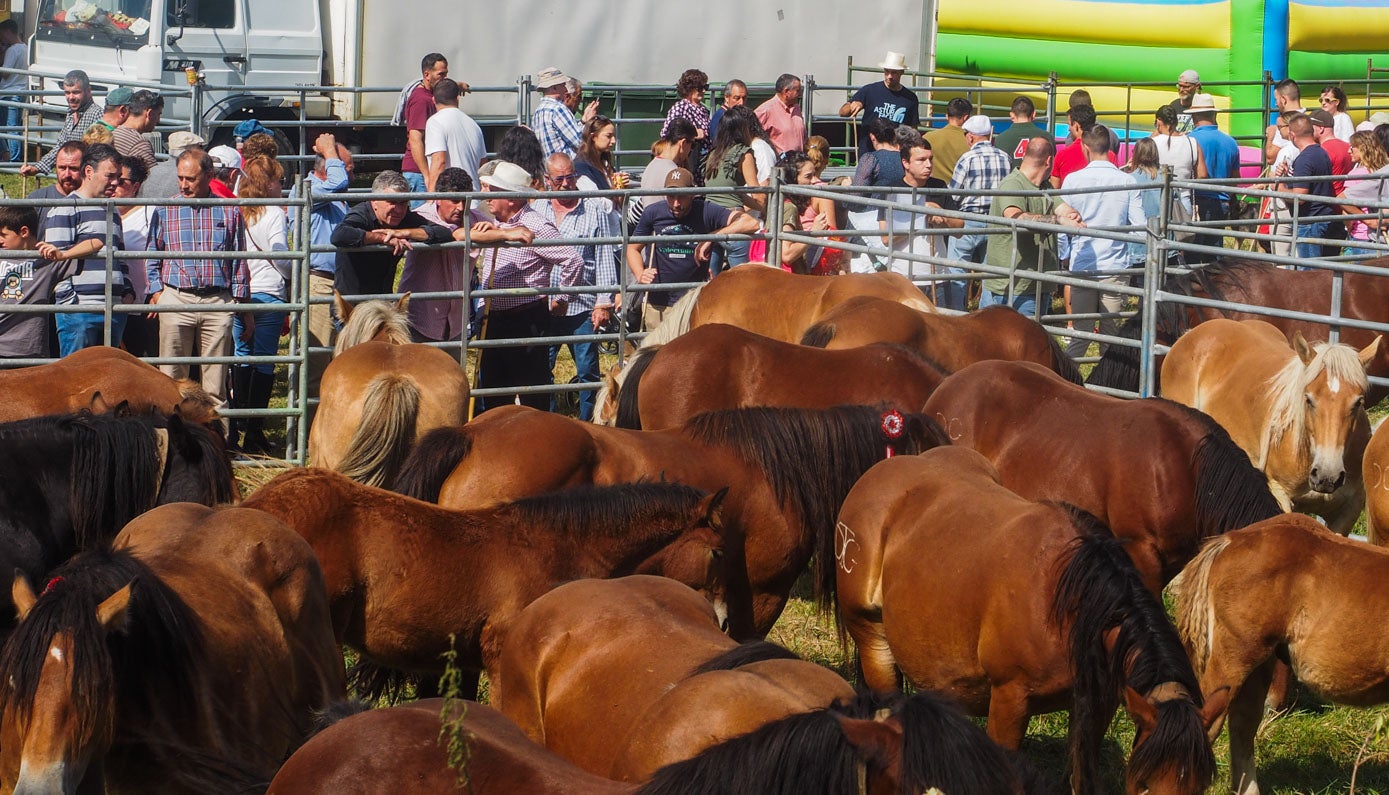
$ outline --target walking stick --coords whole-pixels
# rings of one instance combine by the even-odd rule
[[[479,350],[478,363],[471,376],[467,416],[465,420],[470,421],[475,417],[476,398],[473,393],[477,388],[482,367],[482,360],[486,350]],[[490,304],[491,296],[484,297],[482,312],[483,315],[479,331],[479,340],[483,341],[487,339],[487,329],[490,316]],[[489,290],[495,277],[497,248],[493,247],[491,251],[491,267],[487,275],[487,281],[483,286],[483,290]]]

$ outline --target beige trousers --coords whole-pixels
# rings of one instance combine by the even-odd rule
[[[159,353],[161,357],[229,357],[233,351],[232,326],[234,314],[230,311],[216,312],[168,312],[159,314]],[[230,291],[225,290],[214,296],[199,296],[170,287],[166,287],[159,296],[158,305],[202,305],[231,303]],[[228,364],[202,363],[201,368],[201,384],[203,389],[220,403],[225,403]],[[188,379],[190,366],[186,364],[165,364],[160,366],[161,371],[175,379]]]

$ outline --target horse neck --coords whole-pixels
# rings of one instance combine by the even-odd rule
[[[624,532],[593,531],[592,526],[546,527],[543,522],[523,522],[542,532],[550,544],[559,541],[562,548],[568,547],[568,552],[560,550],[560,559],[567,558],[579,573],[588,576],[609,576],[615,573],[631,573],[691,529],[690,525],[676,517],[650,517],[630,518]]]

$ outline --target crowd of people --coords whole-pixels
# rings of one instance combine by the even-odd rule
[[[68,110],[56,147],[21,172],[54,177],[31,198],[176,197],[181,203],[137,206],[111,217],[95,202],[0,208],[0,248],[39,252],[38,260],[0,260],[1,304],[58,303],[59,315],[0,313],[0,358],[39,358],[101,344],[122,345],[139,356],[181,357],[273,356],[289,326],[286,313],[260,306],[285,302],[295,260],[274,255],[290,249],[291,230],[308,229],[310,299],[446,292],[456,297],[410,302],[410,322],[418,342],[456,341],[480,331],[489,340],[592,335],[625,315],[652,329],[680,297],[680,290],[629,294],[642,305],[621,310],[620,267],[636,285],[697,283],[726,268],[770,258],[765,241],[691,242],[696,235],[754,235],[778,222],[783,231],[815,230],[817,243],[782,241],[779,266],[796,273],[823,274],[893,270],[918,279],[943,309],[1004,304],[1030,315],[1051,305],[1051,285],[1020,277],[990,276],[973,289],[963,265],[1068,271],[1095,284],[1066,292],[1072,314],[1118,313],[1129,271],[1147,256],[1142,246],[1096,237],[1020,228],[1014,235],[984,234],[1002,218],[1067,227],[1140,225],[1163,210],[1158,190],[1143,190],[1169,166],[1178,180],[1230,177],[1239,174],[1240,148],[1216,123],[1218,109],[1192,69],[1178,76],[1176,99],[1155,111],[1152,136],[1121,144],[1082,90],[1069,96],[1063,145],[1037,123],[1033,99],[1017,96],[1001,131],[964,96],[946,102],[943,126],[922,131],[918,96],[902,84],[906,57],[890,51],[879,65],[884,77],[856,90],[838,113],[856,123],[857,169],[836,182],[861,188],[837,200],[797,195],[778,208],[768,206],[772,182],[824,187],[831,145],[810,131],[802,112],[800,78],[784,73],[765,102],[749,108],[747,83],[731,79],[713,108],[707,73],[686,69],[644,170],[633,176],[616,168],[617,125],[584,98],[582,82],[553,66],[539,72],[533,84],[541,94],[528,123],[504,131],[490,160],[481,126],[459,106],[470,87],[449,77],[449,62],[436,52],[421,59],[421,77],[403,90],[395,117],[407,134],[399,169],[380,172],[370,186],[380,198],[349,206],[345,196],[355,173],[352,153],[330,133],[315,138],[307,225],[273,205],[211,204],[206,198],[272,199],[284,195],[284,170],[274,136],[255,119],[236,125],[233,146],[214,146],[189,131],[169,134],[166,161],[158,161],[148,135],[158,127],[164,100],[153,92],[114,88],[97,104],[86,74],[74,69],[62,81]],[[1287,79],[1276,86],[1279,115],[1267,134],[1267,186],[1327,201],[1264,204],[1269,229],[1297,242],[1272,245],[1275,253],[1317,256],[1383,239],[1375,219],[1337,220],[1385,197],[1385,180],[1296,181],[1304,177],[1389,173],[1389,118],[1378,113],[1356,128],[1340,87],[1326,86],[1318,109],[1303,110],[1297,83]],[[484,350],[478,385],[503,388],[550,384],[559,346],[529,344]],[[203,389],[242,408],[265,408],[275,384],[272,364],[200,365]],[[1214,186],[1177,192],[1170,219],[1224,222],[1237,207],[1230,191]],[[327,300],[307,312],[310,394],[316,393],[338,325]],[[591,287],[548,296],[504,294],[464,306],[465,279],[475,289]],[[625,204],[566,193],[631,187],[671,189],[665,197],[635,197]],[[498,196],[478,203],[414,198],[424,192],[549,193],[534,200]],[[599,381],[597,345],[572,342],[578,381]],[[232,441],[258,453],[268,447],[259,420],[236,422]],[[104,323],[107,293],[115,303],[165,305],[169,311],[115,314]],[[484,400],[483,409],[514,401],[549,408],[550,396],[526,394]],[[624,212],[636,235],[662,238],[660,243],[617,244]],[[107,242],[119,251],[151,251],[148,259],[118,258],[106,268]],[[851,255],[833,244],[841,231],[870,251]],[[1211,227],[1194,242],[1220,248],[1220,229]],[[188,377],[188,364],[165,364],[169,376]],[[591,392],[582,392],[580,414],[592,418]],[[534,245],[557,239],[605,241],[574,245]],[[0,43],[14,37],[13,24],[0,22]],[[259,258],[222,258],[229,251],[258,252]],[[200,305],[231,306],[231,311],[185,311]],[[1084,353],[1088,340],[1071,339],[1072,354]],[[705,198],[688,189],[726,188]],[[903,253],[960,264],[936,264]]]

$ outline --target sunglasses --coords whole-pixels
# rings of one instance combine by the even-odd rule
[[[546,176],[547,181],[558,184],[572,184],[577,182],[578,176],[577,174],[570,174],[566,175]]]
[[[128,186],[137,185],[142,184],[138,181],[130,178],[121,177],[117,180],[119,185]]]

